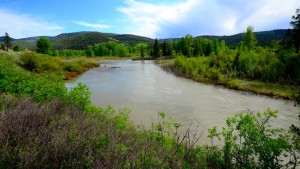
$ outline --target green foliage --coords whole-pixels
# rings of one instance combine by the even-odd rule
[[[244,34],[244,41],[241,41],[236,49],[235,48],[231,49],[226,46],[224,40],[219,44],[217,39],[212,40],[201,38],[193,38],[190,36],[183,37],[177,42],[175,50],[179,55],[175,60],[174,65],[175,66],[174,71],[179,74],[198,81],[206,82],[210,82],[222,84],[227,83],[227,81],[233,78],[239,78],[263,81],[266,82],[273,82],[296,85],[300,83],[300,64],[299,55],[295,53],[292,49],[280,46],[275,44],[271,47],[263,47],[259,46],[255,47],[256,41],[253,31],[253,27],[248,27],[246,32]],[[198,57],[204,55],[209,57],[207,59],[200,57],[198,60],[191,57]],[[180,57],[181,54],[186,57],[190,57],[192,59],[184,59]]]
[[[12,40],[8,33],[6,31],[4,38],[4,42],[7,52],[8,50],[12,45]]]
[[[5,50],[5,45],[3,44],[1,44],[0,47],[1,50]]]
[[[172,46],[172,42],[168,42],[164,41],[163,43],[162,50],[162,56],[171,56],[172,54],[173,49]]]
[[[15,50],[16,52],[21,51],[21,48],[17,45],[13,48],[14,52]]]
[[[160,57],[160,48],[159,43],[157,39],[156,38],[153,46],[153,55],[152,55],[155,60],[157,58]]]
[[[222,150],[223,154],[223,166],[226,168],[278,168],[295,165],[295,161],[285,162],[281,160],[286,153],[291,153],[290,148],[291,145],[288,141],[291,135],[287,135],[282,129],[274,129],[269,126],[269,122],[272,118],[276,117],[277,112],[267,110],[266,112],[253,114],[249,112],[245,113],[239,114],[231,118],[228,118],[226,122],[227,127],[223,128],[221,132],[217,133],[215,128],[210,129],[210,138],[222,136],[222,140],[224,140],[224,145]]]
[[[256,47],[257,41],[255,35],[253,31],[254,28],[252,26],[248,26],[246,31],[243,35],[244,44],[248,51],[251,51],[249,50],[254,49],[255,45]]]
[[[54,72],[58,73],[61,72],[61,67],[62,62],[60,59],[54,58],[50,58],[49,56],[35,53],[33,52],[25,52],[21,54],[20,59],[20,65],[24,68],[28,70],[33,71],[38,73],[49,72]]]
[[[293,26],[293,33],[294,45],[296,49],[297,52],[299,52],[300,44],[300,8],[299,8],[297,9],[296,10],[296,14],[293,16],[292,17],[293,20],[289,23]]]
[[[187,57],[191,57],[194,56],[196,57],[206,55],[204,56],[208,56],[213,53],[216,54],[218,54],[220,48],[219,47],[220,45],[217,39],[209,40],[210,39],[200,38],[194,38],[190,35],[187,35],[179,40],[176,44],[176,48],[175,49],[177,53],[181,53],[183,55]],[[222,49],[226,48],[225,47],[224,41],[223,44]]]
[[[77,86],[71,89],[68,96],[72,104],[76,105],[82,109],[83,110],[88,111],[91,106],[91,102],[90,99],[91,93],[88,88],[86,84],[82,84],[80,81]]]
[[[30,72],[24,72],[14,64],[12,58],[4,56],[0,56],[1,57],[0,62],[0,91],[5,93],[9,93],[19,95],[32,95],[37,100],[46,100],[55,97],[65,97],[67,93],[67,89],[65,88],[64,83],[61,76],[55,74],[49,73],[41,75],[33,74],[28,73]]]
[[[65,62],[61,59],[57,57],[50,57],[47,55],[38,54],[33,52],[23,52],[20,56],[20,60],[19,64],[24,68],[31,71],[39,73],[51,72],[59,74],[59,75],[64,74],[64,79],[69,79],[88,70],[88,69],[99,66],[100,65],[92,61],[88,61],[84,59],[81,59],[66,61]]]
[[[50,52],[51,44],[48,38],[47,38],[43,36],[41,37],[40,37],[36,44],[37,48],[36,50],[38,53],[47,54]]]
[[[71,50],[84,50],[88,49],[89,46],[93,46],[93,45],[101,43],[105,43],[111,40],[109,37],[101,33],[97,32],[79,32],[75,33],[69,33],[61,34],[57,36],[52,39],[53,45],[52,49],[57,50],[62,50],[66,49]]]

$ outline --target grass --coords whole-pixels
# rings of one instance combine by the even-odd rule
[[[271,83],[256,81],[249,80],[235,79],[231,79],[220,83],[223,85],[228,88],[237,90],[246,91],[258,94],[265,95],[277,98],[280,98],[292,100],[296,98],[298,96],[294,94],[300,92],[299,87],[291,85],[287,85],[275,83]]]
[[[64,76],[64,80],[69,80],[87,71],[92,68],[99,67],[100,65],[93,60],[85,59],[73,59],[66,62],[63,65]]]
[[[217,81],[201,78],[198,77],[200,76],[194,76],[190,75],[188,76],[177,70],[174,65],[174,59],[171,59],[167,60],[160,60],[156,62],[161,68],[167,71],[172,72],[177,75],[185,77],[193,80],[198,82],[214,84],[215,85],[221,85],[228,88],[236,90],[243,91],[251,92],[257,94],[270,96],[276,98],[281,98],[286,99],[293,100],[297,97],[296,93],[300,93],[300,89],[299,86],[290,85],[284,84],[272,83],[242,79],[237,79],[225,78]]]

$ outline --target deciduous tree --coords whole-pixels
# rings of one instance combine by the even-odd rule
[[[257,43],[256,37],[253,31],[255,29],[251,26],[249,26],[246,31],[243,35],[244,43],[245,47],[249,50],[253,49]]]
[[[50,50],[51,44],[47,37],[42,36],[42,38],[41,36],[37,42],[37,50],[36,50],[38,53],[47,54],[51,51]]]

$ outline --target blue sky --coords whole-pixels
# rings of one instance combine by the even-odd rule
[[[255,31],[269,30],[287,28],[292,28],[289,24],[291,17],[295,14],[296,8],[300,8],[300,0],[199,0],[84,0],[1,0],[0,5],[0,36],[7,31],[12,38],[21,38],[33,36],[54,36],[63,33],[82,31],[94,31],[125,34],[124,33],[134,34],[154,38],[162,38],[181,37],[190,34],[194,36],[205,35],[230,35],[242,32],[249,26],[254,26]]]

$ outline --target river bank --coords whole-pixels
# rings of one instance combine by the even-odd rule
[[[269,83],[265,82],[242,79],[224,78],[216,80],[204,80],[196,76],[184,74],[183,72],[175,67],[174,61],[173,59],[171,60],[160,60],[156,62],[162,69],[168,72],[174,73],[175,75],[183,77],[194,80],[195,81],[208,84],[219,85],[223,86],[227,88],[239,91],[243,91],[252,93],[260,95],[264,95],[269,96],[275,98],[279,98],[291,100],[295,100],[298,96],[300,92],[300,90],[299,86],[289,85],[274,83]]]

